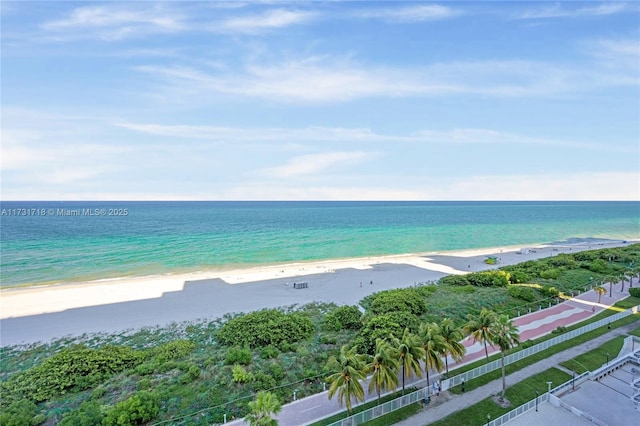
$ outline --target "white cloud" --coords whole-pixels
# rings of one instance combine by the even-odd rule
[[[392,22],[399,22],[410,23],[444,19],[453,17],[459,15],[460,12],[451,8],[439,5],[420,5],[416,6],[387,8],[383,9],[372,9],[360,11],[357,16],[361,18],[371,18],[380,19]]]
[[[571,9],[565,8],[561,3],[556,3],[552,5],[537,9],[527,10],[516,16],[517,19],[536,19],[574,17],[597,16],[603,16],[615,14],[627,11],[631,9],[624,3],[606,3],[595,6]],[[565,6],[566,5],[571,3],[564,2]]]
[[[298,156],[290,159],[285,165],[279,167],[263,169],[259,172],[267,177],[276,178],[288,178],[303,175],[313,175],[337,167],[352,166],[377,156],[378,154],[362,152],[329,152],[325,153]]]
[[[255,34],[265,30],[281,28],[304,23],[313,19],[317,15],[312,12],[298,11],[282,9],[274,9],[258,15],[229,18],[218,25],[214,30],[223,32]]]
[[[473,128],[458,128],[445,131],[422,130],[403,135],[378,133],[369,128],[353,128],[312,126],[304,128],[241,128],[210,126],[168,125],[122,122],[114,122],[115,126],[124,128],[138,132],[173,138],[200,139],[215,142],[235,143],[276,142],[288,141],[299,144],[319,142],[352,143],[422,143],[446,145],[457,144],[491,145],[498,144],[568,147],[580,149],[630,152],[631,149],[612,145],[607,141],[603,143],[544,138],[489,129]]]
[[[159,7],[142,7],[137,7],[93,6],[76,8],[65,18],[43,23],[41,28],[52,33],[65,35],[71,37],[90,38],[94,37],[107,40],[118,40],[130,37],[162,32],[176,32],[184,29],[184,24],[182,14]]]
[[[565,66],[541,62],[516,60],[510,61],[454,62],[411,68],[371,66],[336,57],[311,57],[272,64],[251,64],[232,73],[206,71],[188,67],[162,66],[140,66],[135,69],[162,80],[165,90],[171,90],[172,96],[180,98],[180,92],[190,97],[196,92],[201,99],[203,91],[239,96],[256,97],[278,102],[323,103],[345,102],[368,97],[419,97],[469,94],[499,97],[558,97],[568,93],[587,92],[609,87],[624,86],[636,86],[640,79],[635,69],[618,69],[613,72],[597,63],[593,63]],[[153,88],[156,93],[163,88]]]

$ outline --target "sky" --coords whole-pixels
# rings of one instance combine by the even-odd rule
[[[94,2],[93,1],[1,1],[1,200],[640,200],[640,4],[636,2],[519,2],[234,1],[214,2],[168,1]]]

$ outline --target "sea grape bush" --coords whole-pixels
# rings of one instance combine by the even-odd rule
[[[339,331],[345,329],[359,330],[362,326],[362,315],[357,306],[340,306],[328,312],[324,317],[323,324],[323,328],[328,331]]]
[[[98,349],[94,349],[79,345],[65,349],[46,360],[41,364],[16,375],[2,384],[2,394],[5,401],[14,398],[26,397],[35,402],[45,401],[59,395],[91,388],[101,383],[109,376],[135,366],[142,362],[144,358],[144,353],[124,346],[106,346]]]
[[[360,304],[367,312],[375,315],[379,315],[391,312],[407,311],[415,315],[421,315],[428,311],[423,292],[419,288],[413,287],[412,288],[398,289],[382,291],[368,296],[363,299]]]
[[[253,348],[274,345],[280,347],[284,345],[290,348],[290,344],[310,336],[314,329],[312,321],[305,315],[295,312],[285,313],[276,309],[265,309],[238,316],[227,321],[216,333],[216,339],[222,344],[228,346],[238,345]]]

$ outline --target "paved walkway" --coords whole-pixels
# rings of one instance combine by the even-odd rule
[[[626,285],[624,293],[620,291],[620,284],[614,286],[611,298],[608,294],[602,296],[600,305],[598,301],[598,295],[593,291],[588,291],[570,300],[549,308],[526,314],[515,319],[514,323],[519,327],[521,334],[521,341],[532,339],[545,335],[560,326],[569,326],[592,316],[612,305],[629,294]],[[322,392],[284,405],[277,418],[280,426],[298,426],[312,423],[316,420],[345,411],[345,407],[340,405],[336,395],[332,400],[328,399],[327,392]],[[489,395],[488,390],[476,393],[477,389],[461,396],[457,396],[450,401],[442,404],[442,408],[437,407],[425,410],[430,419],[435,409],[444,410],[450,414],[475,403],[470,400],[475,394],[483,397],[477,401],[485,398]],[[467,356],[458,364],[449,363],[450,369],[473,362],[485,356],[484,346],[479,343],[474,343],[471,338],[466,338],[463,343],[467,349]],[[540,369],[534,370],[529,370],[532,366],[521,371],[532,371],[529,375],[523,376],[518,381],[544,370],[555,364],[545,361],[535,364]],[[426,386],[426,379],[406,379],[406,386]],[[366,392],[369,383],[363,383],[366,395],[366,401],[376,400],[377,396],[374,391],[371,395]],[[428,421],[426,417],[409,423],[400,423],[407,426],[414,426]],[[237,426],[244,424],[241,419],[226,424]],[[439,374],[432,373],[429,378],[432,382],[439,379]],[[488,346],[489,355],[496,353],[498,349]],[[507,385],[517,382],[508,378]],[[520,377],[517,372],[508,377]],[[431,420],[444,417],[449,414],[445,414]],[[542,363],[546,364],[544,368],[537,365]],[[499,389],[501,389],[501,381],[498,381]],[[613,334],[607,333],[608,339]],[[576,356],[571,354],[567,359]]]

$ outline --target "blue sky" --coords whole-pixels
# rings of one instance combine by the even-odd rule
[[[640,5],[635,2],[266,2],[151,2],[2,1],[2,184],[2,200],[622,200],[640,200]]]

